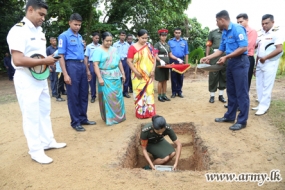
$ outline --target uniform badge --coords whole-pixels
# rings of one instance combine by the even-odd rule
[[[239,38],[240,40],[244,40],[244,38],[243,34],[239,34]]]
[[[146,147],[147,147],[148,141],[149,140],[141,140],[141,146]]]
[[[212,46],[212,43],[209,39],[206,44],[206,46],[210,46],[208,47]]]
[[[25,22],[20,22],[15,25],[21,27],[25,25]]]
[[[31,38],[31,40],[35,40],[35,38]]]
[[[63,43],[63,40],[61,39],[59,39],[58,47],[62,47]]]
[[[46,41],[46,39],[45,38],[41,38],[41,40]]]

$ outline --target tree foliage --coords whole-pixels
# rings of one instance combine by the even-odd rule
[[[108,30],[117,38],[120,30],[124,30],[128,33],[132,34],[136,36],[138,30],[145,28],[149,33],[151,42],[154,43],[159,40],[157,33],[157,29],[166,28],[169,30],[169,38],[173,37],[174,28],[178,27],[182,28],[183,36],[189,39],[188,40],[190,51],[199,48],[205,49],[205,43],[208,33],[208,27],[202,29],[201,25],[196,18],[190,19],[183,13],[191,3],[191,0],[143,0],[139,1],[135,0],[46,0],[47,4],[49,5],[48,14],[46,18],[46,22],[42,25],[47,38],[52,37],[58,37],[60,33],[61,33],[69,28],[68,22],[71,14],[77,12],[82,16],[83,20],[80,33],[89,44],[92,40],[90,37],[93,32],[97,32],[102,33]],[[0,1],[0,9],[5,18],[4,26],[0,27],[1,35],[1,44],[6,44],[0,48],[2,54],[8,50],[6,42],[6,37],[9,30],[14,24],[21,20],[24,15],[25,0],[8,0],[6,1]],[[105,8],[102,12],[97,8],[99,4],[103,4]],[[101,16],[101,22],[98,20]],[[54,20],[52,23],[50,18]]]
[[[23,8],[25,3],[24,0],[1,0],[0,3],[0,11],[1,15],[0,17],[2,21],[1,23],[0,32],[0,45],[1,43],[0,49],[1,61],[2,61],[4,54],[8,52],[9,50],[8,45],[6,41],[6,38],[11,27],[17,23],[20,22],[24,15],[24,13]],[[4,68],[3,63],[1,64],[0,70]]]

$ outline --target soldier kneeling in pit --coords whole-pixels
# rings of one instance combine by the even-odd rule
[[[180,141],[178,140],[176,135],[172,128],[167,124],[165,119],[161,116],[157,115],[152,117],[152,123],[146,124],[142,129],[140,139],[141,137],[141,144],[144,157],[145,157],[149,164],[149,166],[145,166],[144,169],[151,169],[155,170],[154,164],[155,165],[160,165],[167,164],[176,154],[176,157],[175,162],[173,166],[173,170],[176,170],[177,168],[179,157],[180,159],[182,145]],[[164,139],[164,138],[167,134],[176,146],[176,152],[175,150],[171,144]],[[154,161],[152,162],[148,154],[148,152],[153,155]]]

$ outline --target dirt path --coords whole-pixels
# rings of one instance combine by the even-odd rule
[[[55,160],[51,165],[40,165],[31,160],[27,152],[27,146],[22,127],[21,113],[17,102],[13,102],[15,98],[12,84],[2,78],[0,82],[0,119],[1,130],[0,137],[0,189],[111,189],[137,190],[144,189],[186,189],[270,189],[285,189],[285,139],[268,120],[267,116],[257,117],[250,110],[247,128],[237,132],[233,132],[228,129],[229,124],[214,123],[214,118],[223,116],[225,109],[222,103],[217,101],[213,104],[208,103],[209,95],[207,88],[207,78],[199,74],[195,80],[192,73],[185,81],[183,89],[185,98],[176,98],[164,103],[156,101],[157,114],[163,115],[169,123],[194,122],[198,134],[202,139],[210,157],[210,169],[206,171],[180,171],[172,173],[123,168],[120,165],[130,143],[134,140],[132,137],[140,124],[150,122],[150,119],[140,120],[135,118],[133,99],[125,99],[127,118],[126,122],[110,127],[106,126],[100,117],[98,101],[93,104],[89,104],[88,113],[89,119],[97,121],[97,125],[90,127],[86,127],[87,131],[83,133],[76,133],[69,125],[70,121],[66,103],[57,102],[52,98],[52,111],[51,115],[55,137],[60,142],[66,142],[68,146],[60,150],[50,150],[45,153]],[[256,182],[248,182],[244,183],[236,182],[229,183],[225,182],[207,182],[204,175],[208,172],[251,173],[268,173],[273,169],[280,169],[283,180],[278,183],[266,183],[260,188]],[[280,94],[284,95],[284,80],[275,84],[273,98],[280,98]],[[250,94],[251,106],[256,106],[254,81]],[[170,97],[170,83],[168,93]]]

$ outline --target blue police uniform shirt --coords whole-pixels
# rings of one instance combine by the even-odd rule
[[[55,49],[54,47],[50,45],[51,46],[47,47],[46,52],[47,56],[49,56],[53,54],[58,48],[56,47]]]
[[[173,55],[179,58],[183,58],[184,57],[188,54],[189,54],[188,48],[188,44],[187,41],[182,38],[181,37],[178,41],[176,38],[173,38],[168,41],[168,45],[170,46],[171,51]]]
[[[98,43],[96,46],[93,42],[91,43],[88,45],[87,45],[84,55],[88,57],[89,59],[87,60],[92,61],[92,56],[96,49],[97,48],[101,46],[102,45]]]
[[[60,34],[58,42],[58,52],[59,54],[63,54],[65,55],[64,59],[67,60],[71,59],[78,60],[83,60],[84,58],[84,46],[82,37],[79,33],[76,35],[74,34],[70,28],[69,29],[61,34]]]
[[[128,50],[130,46],[127,42],[120,43],[122,42],[119,41],[115,43],[114,42],[113,47],[117,48],[117,52],[119,55],[121,59],[123,59],[127,58]]]
[[[220,44],[219,50],[225,52],[227,53],[225,54],[229,54],[233,52],[237,49],[241,47],[246,47],[248,46],[248,42],[246,33],[246,29],[242,26],[238,24],[235,24],[231,22],[228,28],[228,30],[224,29],[222,35],[222,40]],[[247,51],[246,51],[242,54],[247,55]]]

